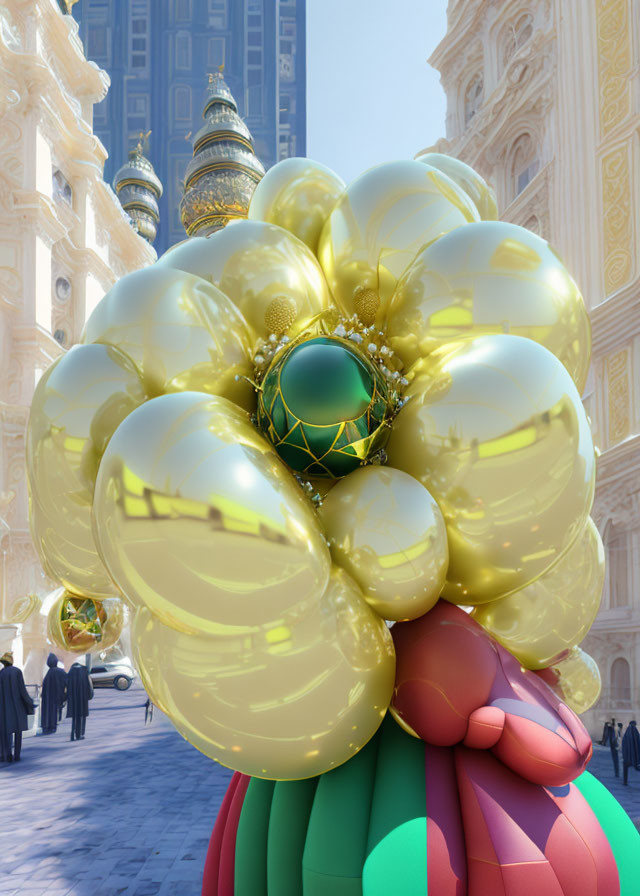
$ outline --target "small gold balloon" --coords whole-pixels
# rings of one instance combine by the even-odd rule
[[[592,707],[599,698],[601,690],[601,678],[598,665],[592,657],[579,647],[574,647],[565,658],[560,660],[541,673],[545,681],[550,684],[559,697],[577,714],[582,714]]]
[[[443,172],[461,188],[473,201],[482,220],[496,220],[498,216],[497,200],[493,188],[470,166],[458,159],[441,153],[430,152],[419,155],[417,160],[433,167]]]
[[[97,552],[92,532],[91,507],[98,466],[108,441],[121,421],[145,400],[146,396],[139,373],[131,360],[110,345],[76,346],[53,363],[40,379],[32,401],[28,426],[26,451],[28,483],[30,496],[30,520],[33,542],[47,574],[71,590],[90,596],[99,597],[115,593],[113,583]]]
[[[474,204],[464,192],[441,171],[415,161],[400,161],[381,165],[367,171],[346,189],[327,220],[319,240],[318,255],[334,298],[342,312],[350,316],[356,313],[356,298],[363,289],[371,290],[380,298],[378,320],[385,311],[398,280],[421,247],[455,228],[479,218]]]
[[[309,159],[292,157],[284,160],[269,169],[256,188],[251,200],[248,214],[249,220],[258,220],[278,225],[302,240],[315,254],[323,225],[345,188],[345,184],[338,175],[322,164]]]
[[[561,559],[534,582],[504,598],[475,608],[471,615],[528,669],[540,669],[550,665],[556,657],[579,643],[589,631],[599,609],[605,570],[604,549],[596,526],[590,518],[582,532]]]
[[[499,598],[534,581],[561,557],[585,526],[593,498],[595,475],[595,456],[589,427],[579,394],[563,365],[541,345],[521,337],[501,335],[454,343],[429,355],[406,394],[408,402],[396,417],[387,448],[390,465],[403,470],[421,481],[437,501],[447,524],[450,563],[443,596],[456,604],[475,605]]]
[[[119,638],[128,619],[127,606],[118,598],[95,599],[65,591],[50,608],[47,620],[47,632],[50,643],[64,650],[79,654],[101,651],[115,644]]]
[[[323,591],[329,578],[330,560],[312,505],[307,501],[293,476],[250,422],[248,415],[224,399],[190,392],[159,397],[145,404],[115,432],[101,463],[94,500],[94,528],[100,552],[114,581],[134,605],[145,604],[167,624],[193,631],[218,632],[226,626],[261,625],[297,603],[301,596]]]
[[[191,743],[208,756],[245,774],[271,779],[298,779],[319,775],[347,761],[375,734],[391,699],[395,672],[395,657],[390,634],[384,622],[368,607],[355,583],[341,571],[335,569],[325,592],[311,597],[299,593],[299,605],[283,616],[272,606],[273,616],[258,629],[222,636],[190,635],[165,626],[147,609],[138,609],[132,631],[134,660],[147,693]]]
[[[366,600],[380,617],[391,620],[405,620],[417,618],[427,612],[437,601],[445,581],[448,562],[447,536],[444,520],[437,504],[423,485],[411,476],[390,467],[369,466],[359,468],[337,483],[325,498],[320,510],[320,519],[324,526],[334,561],[348,572],[362,588]]]
[[[146,389],[151,396],[168,392],[195,390],[223,396],[251,410],[255,405],[254,389],[242,377],[251,375],[249,331],[243,318],[231,301],[217,289],[203,279],[156,264],[123,277],[100,302],[87,321],[83,337],[83,343],[104,343],[116,346],[134,361],[142,373]]]
[[[254,339],[268,337],[271,333],[274,302],[293,310],[288,312],[288,332],[297,333],[331,305],[327,285],[317,260],[309,248],[292,234],[280,227],[260,221],[241,220],[207,237],[195,237],[164,255],[158,263],[158,267],[187,271],[211,282],[230,298],[243,315],[251,329]]]
[[[398,284],[389,309],[387,321],[387,341],[408,369],[436,348],[457,339],[490,334],[508,333],[527,337],[545,346],[565,365],[581,394],[584,388],[590,359],[591,335],[589,318],[580,291],[559,258],[544,240],[522,227],[506,222],[479,222],[453,231],[421,251]]]

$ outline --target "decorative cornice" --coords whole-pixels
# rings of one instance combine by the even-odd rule
[[[592,326],[592,350],[594,357],[606,354],[620,346],[621,341],[628,342],[632,338],[640,333],[640,277],[636,279],[602,302],[597,305],[591,310],[590,315]]]

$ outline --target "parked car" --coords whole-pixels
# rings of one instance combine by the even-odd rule
[[[123,691],[128,689],[131,685],[136,676],[135,672],[130,664],[125,660],[123,661],[92,666],[90,676],[94,687],[114,687],[115,689]]]

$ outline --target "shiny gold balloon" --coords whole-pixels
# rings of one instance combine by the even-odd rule
[[[541,673],[543,678],[549,683],[557,694],[572,710],[578,714],[584,713],[594,705],[600,696],[601,688],[601,678],[598,665],[592,657],[579,647],[574,647],[567,656],[553,664],[550,668]]]
[[[408,402],[397,415],[387,447],[389,463],[420,480],[437,501],[447,524],[450,563],[443,596],[456,604],[475,605],[499,598],[534,581],[560,558],[584,528],[593,499],[595,474],[595,456],[589,427],[579,395],[566,369],[552,354],[532,340],[500,334],[452,344],[431,354],[423,363],[423,369],[406,391]]]
[[[360,176],[342,195],[324,226],[319,242],[318,255],[334,298],[340,309],[347,315],[358,314],[366,325],[381,320],[398,280],[423,246],[459,226],[478,219],[477,209],[466,194],[441,171],[415,161],[399,161],[376,166]]]
[[[395,671],[394,649],[387,626],[367,605],[355,583],[341,571],[335,569],[325,592],[308,598],[300,592],[298,605],[280,617],[277,612],[258,629],[234,635],[208,636],[184,634],[164,625],[145,608],[138,610],[132,632],[134,660],[148,694],[186,738],[202,752],[226,766],[261,778],[296,779],[319,775],[347,761],[370,739],[382,721],[392,694]]]
[[[230,298],[246,319],[255,338],[297,333],[330,306],[329,291],[318,262],[309,248],[292,234],[280,227],[259,221],[241,220],[207,237],[195,237],[164,255],[157,264],[160,269],[171,268],[190,272],[211,282]]]
[[[338,175],[325,166],[310,159],[293,157],[283,160],[268,170],[257,186],[251,200],[248,214],[249,220],[258,220],[277,225],[292,233],[301,240],[315,253],[322,227],[345,188],[345,184]]]
[[[359,468],[337,483],[326,497],[320,509],[320,518],[327,536],[334,561],[348,572],[362,588],[366,600],[380,617],[391,620],[405,620],[417,618],[430,610],[437,600],[445,582],[448,560],[447,538],[444,520],[436,503],[424,486],[410,475],[389,467],[369,466]]]
[[[506,222],[480,222],[453,231],[420,252],[398,284],[389,309],[387,323],[388,342],[408,369],[439,346],[457,339],[489,334],[504,333],[528,337],[545,346],[565,365],[581,394],[584,388],[589,364],[591,341],[590,323],[581,293],[562,262],[544,240],[522,227]]]
[[[585,528],[562,558],[536,581],[504,598],[478,607],[473,612],[472,616],[529,669],[540,669],[552,664],[555,658],[578,644],[588,632],[598,612],[604,580],[605,564],[604,551],[598,531],[593,521],[589,520]]]
[[[163,396],[146,403],[117,430],[100,465],[94,501],[94,528],[100,552],[114,581],[133,604],[145,604],[167,624],[189,631],[219,632],[226,626],[256,626],[275,618],[300,600],[300,596],[322,593],[329,577],[330,558],[312,507],[288,469],[252,425],[247,414],[224,399],[192,392]]]
[[[99,600],[65,591],[50,608],[47,619],[47,632],[50,643],[59,648],[74,653],[81,654],[101,651],[116,643],[128,621],[128,611],[126,605],[117,597]]]
[[[83,337],[83,343],[105,343],[118,347],[135,362],[142,373],[146,389],[151,396],[167,392],[195,390],[223,396],[250,409],[255,405],[254,390],[245,380],[236,378],[252,375],[249,333],[241,314],[228,298],[203,279],[156,265],[124,276],[100,302],[87,321]]]
[[[491,186],[470,166],[458,159],[441,153],[430,152],[418,156],[417,160],[441,171],[457,184],[473,201],[482,220],[495,220],[499,217],[495,192]]]
[[[92,532],[91,509],[95,480],[101,457],[111,436],[121,421],[146,399],[140,375],[132,361],[115,348],[103,345],[75,346],[52,364],[39,381],[32,402],[27,433],[27,469],[30,498],[30,520],[33,542],[47,574],[71,590],[93,597],[107,596],[115,591],[112,581],[97,552]]]

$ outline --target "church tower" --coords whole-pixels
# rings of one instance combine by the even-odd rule
[[[141,134],[137,146],[129,152],[129,159],[117,172],[114,178],[113,186],[123,208],[129,215],[137,232],[151,244],[155,239],[159,222],[159,212],[158,201],[163,191],[162,184],[150,162],[143,153],[143,141],[149,136]]]
[[[246,217],[252,193],[265,172],[262,164],[255,154],[251,132],[238,114],[236,103],[222,74],[220,70],[210,76],[203,115],[205,123],[195,136],[193,143],[194,157],[187,167],[185,177],[185,192],[180,204],[181,219],[188,236],[209,234],[225,226],[230,220]]]

